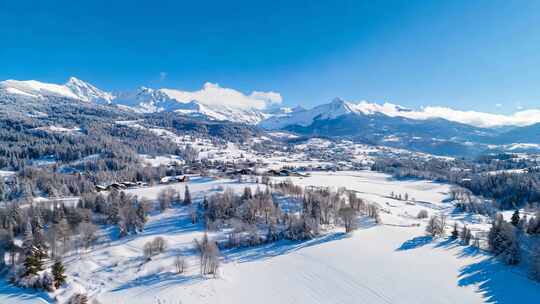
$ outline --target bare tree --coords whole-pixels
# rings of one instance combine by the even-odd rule
[[[217,275],[217,271],[220,265],[219,257],[220,253],[219,249],[216,242],[209,240],[206,233],[200,241],[196,239],[194,241],[196,249],[199,253],[200,259],[200,270],[202,275],[209,274]]]
[[[175,259],[174,263],[177,273],[179,273],[179,274],[184,272],[186,266],[186,262],[185,258],[181,255],[179,255],[175,257]]]
[[[96,239],[97,238],[96,233],[98,229],[96,225],[89,223],[84,222],[79,225],[80,237],[83,245],[85,249],[88,249],[90,246]]]
[[[169,208],[170,208],[171,205],[176,194],[175,190],[171,188],[167,188],[162,190],[161,190],[158,195],[158,199],[159,207],[160,211],[162,212]]]
[[[345,232],[348,233],[352,232],[356,227],[355,223],[356,219],[356,211],[351,207],[344,207],[339,210],[339,215],[345,227]]]
[[[426,232],[430,235],[434,237],[440,237],[444,236],[445,230],[446,221],[446,217],[443,215],[435,216],[434,214],[429,220],[427,225],[426,228]]]

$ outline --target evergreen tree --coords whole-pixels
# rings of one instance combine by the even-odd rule
[[[455,240],[456,239],[458,238],[458,227],[457,223],[454,223],[454,225],[453,230],[451,234],[451,238]]]
[[[519,239],[517,235],[517,228],[504,220],[501,214],[499,214],[493,224],[488,235],[488,242],[490,249],[494,254],[499,256],[506,263],[510,265],[518,264],[520,260],[520,252]]]
[[[185,189],[185,191],[183,204],[186,205],[190,205],[192,202],[191,195],[189,189],[189,188],[186,184]]]
[[[54,284],[55,288],[58,288],[65,282],[66,278],[65,273],[64,275],[65,270],[63,265],[60,259],[57,259],[53,265],[52,268],[52,273],[54,281]]]
[[[515,227],[517,227],[519,225],[520,219],[519,211],[520,210],[516,209],[511,218],[511,224]]]
[[[32,275],[36,275],[39,271],[43,270],[43,263],[41,259],[42,253],[40,253],[38,249],[34,247],[34,248],[29,255],[28,253],[25,258],[24,265],[25,272],[24,275],[27,276]]]

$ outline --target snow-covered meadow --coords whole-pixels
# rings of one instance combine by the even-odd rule
[[[488,229],[488,220],[480,216],[468,216],[452,213],[453,205],[448,199],[449,185],[420,180],[397,180],[383,174],[366,171],[344,171],[340,172],[311,172],[310,177],[290,177],[295,184],[305,186],[343,187],[356,191],[357,195],[380,206],[382,225],[359,217],[359,229],[347,236],[340,227],[326,231],[321,237],[305,242],[281,241],[260,246],[222,251],[222,264],[218,277],[203,277],[199,274],[198,259],[193,248],[193,239],[203,236],[203,224],[191,224],[186,207],[174,207],[162,213],[152,213],[143,233],[117,240],[110,229],[104,229],[102,239],[88,252],[67,257],[65,261],[68,277],[68,286],[55,295],[61,300],[67,299],[73,292],[83,291],[101,303],[356,303],[534,303],[540,294],[540,285],[532,282],[518,269],[502,265],[484,252],[445,239],[435,240],[425,236],[425,220],[415,219],[419,210],[427,210],[429,214],[446,213],[450,222],[473,225],[476,230]],[[263,185],[228,179],[194,178],[188,183],[194,200],[199,202],[204,196],[229,188],[240,191],[247,185],[255,188]],[[46,295],[27,293],[3,284],[0,288],[0,303],[45,303],[53,300]],[[157,236],[167,239],[169,249],[146,263],[143,255],[143,244]],[[172,186],[183,194],[185,183],[126,190],[132,194],[154,200],[162,189]],[[187,256],[188,270],[183,274],[176,274],[173,267],[174,258],[179,253]],[[391,198],[392,191],[395,196],[408,194],[408,201]],[[290,178],[274,177],[276,181]],[[209,237],[220,237],[214,233]]]

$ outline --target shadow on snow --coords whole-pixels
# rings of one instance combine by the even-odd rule
[[[540,284],[536,283],[528,278],[522,269],[515,266],[509,266],[502,263],[488,253],[472,246],[464,246],[459,241],[448,238],[437,242],[433,242],[433,238],[429,236],[419,236],[405,242],[395,251],[411,250],[432,244],[434,249],[437,248],[448,250],[457,249],[456,258],[478,257],[480,260],[463,267],[459,271],[457,279],[457,285],[462,287],[471,286],[476,286],[477,292],[482,294],[487,303],[498,303],[502,304],[523,303],[533,303],[537,302],[540,295]]]
[[[223,251],[226,261],[231,261],[240,262],[240,263],[266,259],[294,252],[301,249],[319,245],[328,242],[340,240],[345,238],[349,235],[343,232],[338,233],[334,233],[322,236],[311,240],[303,241],[294,241],[284,240],[253,247],[245,247],[229,249]]]

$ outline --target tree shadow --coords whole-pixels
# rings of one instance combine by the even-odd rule
[[[178,214],[148,224],[143,231],[136,236],[147,236],[168,234],[169,235],[175,235],[194,232],[197,231],[204,231],[203,223],[199,221],[198,223],[193,224],[190,218],[183,214]]]
[[[25,289],[14,286],[5,281],[0,283],[0,303],[17,303],[28,302],[43,303],[41,302],[49,303],[53,303],[55,300],[51,299],[47,293],[40,291],[35,291],[31,289]],[[0,279],[4,280],[5,278],[1,277]]]
[[[223,251],[226,261],[233,261],[241,263],[267,259],[297,251],[301,249],[319,245],[325,243],[340,240],[349,236],[345,233],[341,232],[339,233],[334,233],[310,240],[304,241],[295,241],[283,240],[262,245],[253,247],[244,247],[228,249]]]
[[[516,303],[538,303],[540,295],[540,284],[534,282],[523,275],[515,271],[515,267],[505,265],[498,261],[493,257],[463,267],[460,271],[458,285],[463,287],[473,285],[477,286],[478,292],[483,294],[487,303],[511,304]]]
[[[163,273],[157,273],[151,274],[133,279],[111,290],[111,292],[118,292],[133,288],[141,287],[152,288],[153,291],[166,288],[172,285],[193,284],[202,280],[205,279],[203,276],[197,275],[185,275],[179,274],[172,272],[165,272]]]
[[[471,246],[465,246],[457,240],[451,238],[447,238],[435,243],[431,248],[457,251],[455,258],[464,258],[477,257],[478,262],[474,262],[461,268],[459,272],[457,284],[462,287],[475,286],[478,293],[482,294],[487,303],[500,303],[504,304],[521,303],[537,303],[540,296],[540,284],[536,283],[528,278],[523,270],[517,266],[509,266],[502,263],[488,253],[478,248]],[[432,238],[428,236],[419,236],[405,242],[396,251],[415,249],[429,244],[433,242]]]
[[[402,243],[400,247],[395,250],[397,251],[402,251],[415,249],[429,244],[433,241],[433,237],[429,236],[418,236],[420,237],[415,237]]]

